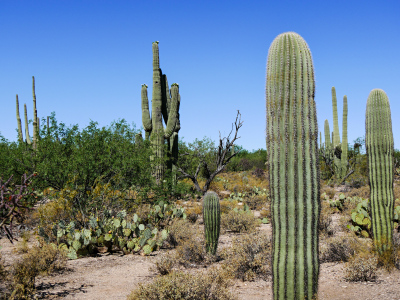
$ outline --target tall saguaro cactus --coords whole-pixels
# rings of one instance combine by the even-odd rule
[[[343,109],[342,130],[342,140],[341,151],[342,149],[341,158],[341,165],[340,163],[341,169],[341,177],[343,178],[347,175],[348,163],[348,146],[347,125],[347,117],[348,113],[347,100],[347,96],[345,95],[343,99]]]
[[[220,208],[220,204],[218,196],[215,192],[210,191],[205,194],[203,201],[203,212],[204,226],[206,245],[206,251],[211,254],[215,255],[217,249],[220,232],[220,215],[221,213]]]
[[[16,96],[16,114],[18,129],[18,139],[20,143],[23,143],[23,138],[22,127],[20,115],[19,108],[19,104],[18,93]]]
[[[370,92],[367,102],[366,113],[366,132],[365,139],[369,170],[371,214],[373,236],[375,244],[380,252],[390,249],[392,244],[394,195],[393,189],[394,177],[393,161],[394,149],[390,106],[388,97],[384,91],[380,89],[375,89]]]
[[[34,114],[33,121],[33,149],[37,149],[37,143],[39,134],[38,127],[38,122],[37,111],[36,102],[35,83],[35,79],[33,75],[32,78],[32,86],[33,104],[33,116]]]
[[[332,100],[333,118],[333,129],[334,135],[333,146],[335,147],[340,144],[340,140],[339,129],[338,120],[337,101],[335,86],[334,88],[333,86],[331,90],[332,94]]]
[[[25,103],[24,106],[24,110],[25,126],[25,132],[26,140],[27,144],[31,144],[31,142],[29,134],[28,120],[27,113],[27,108]]]
[[[272,200],[273,248],[272,258],[273,288],[274,299],[312,299],[317,294],[319,270],[318,249],[318,223],[320,208],[319,192],[318,131],[316,112],[316,105],[314,99],[315,88],[313,64],[310,50],[304,39],[296,33],[288,32],[279,35],[272,43],[269,49],[267,65],[266,96],[267,120],[267,148],[269,168],[269,176]]]
[[[178,114],[180,100],[179,91],[179,85],[175,83],[171,85],[171,93],[169,90],[167,79],[165,74],[162,74],[159,61],[159,51],[158,42],[154,42],[152,45],[153,57],[153,80],[152,105],[151,118],[150,115],[147,91],[147,85],[143,84],[141,93],[142,101],[142,120],[143,126],[146,132],[146,138],[150,138],[150,139],[154,154],[153,159],[156,160],[154,173],[157,182],[161,181],[164,175],[165,166],[162,162],[164,155],[164,149],[165,139],[169,139],[178,135],[174,135],[180,127],[176,126],[179,124],[179,112]],[[162,120],[163,116],[167,128],[164,128]],[[172,140],[172,145],[174,144]]]

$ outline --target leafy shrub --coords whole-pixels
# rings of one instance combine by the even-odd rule
[[[65,251],[59,249],[53,244],[47,244],[42,241],[39,246],[34,246],[24,255],[22,259],[14,263],[10,272],[12,279],[11,285],[13,290],[9,299],[31,299],[31,297],[35,292],[35,280],[38,275],[43,274],[48,274],[56,270],[60,270],[64,268],[66,263]]]
[[[375,281],[377,277],[377,270],[378,260],[377,255],[370,252],[358,252],[350,258],[345,267],[345,274],[344,279],[347,281]]]
[[[327,239],[320,244],[320,251],[319,255],[320,259],[320,262],[347,262],[351,256],[355,254],[355,243],[353,238],[346,236],[339,236],[335,237],[331,237]]]
[[[240,233],[245,232],[250,233],[255,231],[260,224],[258,220],[251,211],[239,210],[236,208],[221,216],[221,226],[224,230],[228,230],[234,232]]]
[[[200,272],[199,274],[190,274],[174,271],[165,276],[156,277],[152,283],[145,284],[141,284],[128,296],[127,300],[155,300],[164,299],[187,300],[229,300],[238,299],[233,294],[229,292],[228,288],[230,284],[224,272],[216,268],[212,268],[204,272]]]
[[[221,256],[225,259],[223,266],[232,277],[246,281],[254,281],[257,277],[266,280],[269,275],[271,275],[271,268],[270,264],[271,258],[271,241],[267,234],[260,231],[255,233],[249,234],[234,238],[232,245],[232,247],[223,249]]]

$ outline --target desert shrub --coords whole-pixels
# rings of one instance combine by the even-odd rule
[[[258,220],[251,211],[247,211],[234,209],[221,216],[221,225],[222,229],[234,232],[240,233],[245,232],[250,233],[255,231],[260,224]]]
[[[66,256],[64,251],[59,249],[53,244],[47,244],[41,241],[40,245],[32,247],[23,257],[22,259],[14,263],[10,271],[12,279],[11,285],[13,290],[9,299],[31,299],[31,297],[35,292],[35,280],[38,275],[43,274],[48,274],[56,270],[60,270],[64,268],[66,263]]]
[[[253,195],[255,196],[250,196],[245,198],[245,202],[248,206],[250,209],[255,210],[261,209],[268,201],[269,200],[268,195]]]
[[[190,225],[187,219],[174,219],[169,227],[168,226],[169,232],[168,237],[166,241],[170,246],[175,247],[182,244],[186,241],[193,237],[195,233],[193,229]]]
[[[250,234],[248,234],[237,237],[233,240],[232,247],[223,249],[221,256],[225,259],[223,267],[232,277],[246,281],[254,281],[257,277],[266,280],[269,275],[271,275],[271,268],[270,264],[271,258],[271,240],[265,232],[260,231]]]
[[[345,274],[344,279],[347,281],[375,281],[377,277],[378,258],[376,254],[366,251],[361,251],[353,255],[346,264],[345,269]]]
[[[238,207],[238,201],[236,200],[229,199],[225,200],[220,200],[220,204],[221,214],[225,214],[228,213],[236,207]]]
[[[186,215],[187,215],[187,219],[192,223],[195,223],[200,215],[202,214],[202,205],[199,203],[197,203],[191,202],[189,207],[185,209]]]
[[[260,168],[255,168],[252,172],[251,174],[256,177],[259,178],[264,178],[265,176],[265,170]]]
[[[31,233],[28,231],[22,231],[20,235],[20,236],[22,239],[16,246],[15,252],[20,253],[27,253],[29,249],[28,245],[28,241],[29,241],[31,237]]]
[[[364,198],[366,199],[370,197],[370,188],[368,185],[364,185],[366,186],[363,186],[350,190],[347,194],[348,197],[359,197]]]
[[[319,255],[321,263],[328,262],[345,262],[349,261],[350,257],[355,254],[355,242],[353,237],[345,236],[338,236],[336,237],[331,237],[327,239],[320,243],[320,251]]]
[[[172,252],[168,253],[165,253],[158,256],[156,262],[155,260],[154,266],[150,268],[150,271],[156,272],[160,274],[161,275],[166,275],[170,273],[175,265],[178,263],[178,259],[176,253]]]
[[[318,230],[320,234],[329,236],[333,234],[334,232],[333,225],[332,227],[332,222],[331,209],[329,205],[325,200],[321,204],[321,209],[318,226]]]
[[[237,299],[228,289],[230,283],[223,271],[216,268],[212,268],[197,274],[190,274],[174,271],[165,276],[156,277],[152,283],[145,284],[141,284],[128,296],[127,300],[157,300],[164,299],[187,300],[230,300]]]
[[[201,235],[195,235],[186,240],[180,245],[176,248],[178,260],[181,265],[188,267],[194,266],[197,264],[204,263],[206,258],[206,253],[204,237]]]

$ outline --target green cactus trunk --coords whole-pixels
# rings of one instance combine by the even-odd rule
[[[335,87],[332,87],[331,91],[332,93],[332,100],[333,118],[333,126],[334,126],[333,130],[334,134],[333,147],[335,147],[339,145],[340,143],[340,138],[338,122],[338,121],[337,100]]]
[[[288,32],[278,36],[270,46],[267,65],[266,102],[267,110],[267,148],[269,168],[269,177],[272,201],[273,247],[272,259],[273,289],[274,299],[312,299],[317,294],[319,270],[318,251],[318,224],[320,208],[319,193],[318,129],[314,96],[315,91],[313,63],[310,50],[304,39],[296,33]]]
[[[16,114],[18,129],[18,139],[20,143],[23,143],[23,138],[22,127],[20,115],[19,108],[19,104],[18,93],[16,96]]]
[[[29,134],[28,120],[27,115],[27,108],[25,103],[24,106],[24,110],[25,126],[25,132],[26,140],[27,144],[31,145],[31,142]]]
[[[153,80],[152,103],[152,107],[151,118],[150,116],[147,92],[147,85],[143,84],[141,92],[142,100],[142,118],[143,126],[146,132],[146,139],[150,139],[153,150],[153,155],[151,159],[154,161],[154,176],[158,184],[161,182],[164,176],[165,167],[164,162],[164,151],[165,139],[170,139],[177,127],[179,115],[178,111],[180,98],[179,93],[179,85],[175,83],[171,85],[171,95],[169,90],[166,75],[163,75],[160,67],[158,42],[154,42],[152,45],[153,57]],[[165,130],[162,122],[163,116],[166,126]]]
[[[343,178],[347,175],[348,165],[348,146],[347,125],[347,119],[348,111],[347,100],[347,96],[344,96],[343,101],[343,110],[342,131],[342,140],[341,151],[342,149],[341,158],[341,177]]]
[[[331,149],[330,131],[329,124],[327,118],[324,123],[324,127],[325,141],[325,149],[326,151],[330,151]]]
[[[38,124],[37,110],[36,103],[35,84],[35,79],[33,75],[32,77],[32,85],[33,103],[33,115],[34,113],[33,120],[33,149],[37,150],[38,135],[39,137]]]
[[[378,251],[382,253],[387,250],[391,249],[392,243],[393,228],[394,198],[393,186],[394,180],[394,170],[393,165],[394,161],[394,145],[392,129],[391,114],[389,100],[385,92],[380,89],[375,89],[370,92],[367,102],[366,113],[366,132],[365,139],[369,170],[371,214],[373,238]]]
[[[210,191],[205,194],[203,202],[203,210],[204,228],[206,244],[206,249],[207,253],[212,253],[210,254],[215,255],[217,249],[220,232],[220,215],[221,213],[220,208],[220,204],[218,196],[215,192]]]

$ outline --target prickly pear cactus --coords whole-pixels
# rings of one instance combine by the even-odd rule
[[[307,44],[301,36],[293,32],[288,32],[280,35],[273,41],[269,49],[267,65],[266,99],[267,115],[267,147],[272,205],[273,244],[272,263],[274,299],[313,299],[317,293],[319,272],[318,249],[318,223],[320,207],[319,192],[318,128],[314,95],[315,90],[314,81],[314,73],[311,53]]]
[[[219,236],[220,232],[220,214],[221,216],[219,197],[215,192],[210,191],[205,194],[203,202],[203,210],[204,226],[206,245],[206,251],[210,254],[215,255],[217,249]]]
[[[376,246],[380,252],[390,249],[392,244],[393,226],[394,196],[393,190],[394,176],[394,171],[393,167],[394,159],[394,145],[392,129],[391,114],[389,100],[385,92],[380,89],[375,89],[370,92],[367,102],[366,115],[366,130],[365,139],[369,170],[371,214],[373,238]]]

